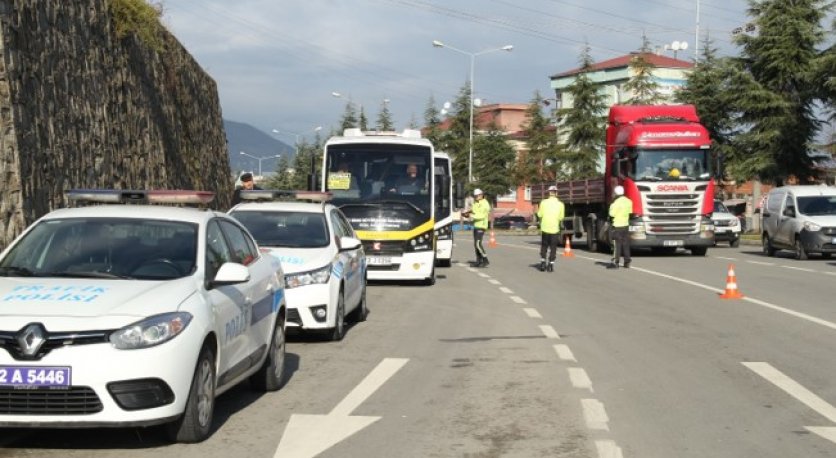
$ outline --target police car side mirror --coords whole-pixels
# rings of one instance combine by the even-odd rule
[[[248,282],[250,280],[250,276],[248,268],[242,264],[230,262],[225,262],[220,268],[214,278],[210,283],[210,287],[229,285]]]
[[[339,251],[348,251],[355,250],[361,247],[363,245],[359,239],[351,237],[340,237],[339,242]]]

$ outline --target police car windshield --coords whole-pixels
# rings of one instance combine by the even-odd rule
[[[16,244],[0,262],[0,276],[20,276],[119,279],[167,280],[189,275],[196,270],[197,225],[190,223],[132,218],[69,218],[41,221]]]
[[[280,211],[265,211],[240,210],[230,213],[233,217],[240,221],[250,232],[261,247],[311,248],[329,246],[329,237],[325,219],[323,213]]]

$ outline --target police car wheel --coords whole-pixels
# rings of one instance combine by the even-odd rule
[[[284,372],[286,345],[286,339],[284,327],[284,319],[280,317],[277,321],[269,349],[268,355],[262,366],[256,373],[251,376],[250,380],[252,388],[259,391],[277,391],[282,387],[284,379]]]
[[[796,237],[795,244],[795,256],[797,260],[808,260],[808,255],[799,237]]]
[[[215,400],[215,372],[214,353],[209,345],[205,345],[199,355],[184,413],[175,421],[167,425],[167,430],[169,437],[172,441],[184,443],[194,443],[203,441],[209,437],[211,430]]]
[[[345,332],[345,308],[343,291],[341,289],[335,313],[335,325],[329,336],[331,341],[339,341],[343,339]]]
[[[361,293],[361,298],[357,306],[352,312],[352,321],[357,322],[362,322],[366,320],[368,313],[367,303],[366,296],[366,286],[364,283],[363,289]]]

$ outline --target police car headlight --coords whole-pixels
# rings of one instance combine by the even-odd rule
[[[821,230],[821,226],[815,223],[808,221],[803,223],[803,227],[808,231],[815,232]]]
[[[150,317],[120,329],[111,334],[109,340],[118,349],[126,350],[147,348],[161,344],[179,335],[188,325],[192,318],[191,314],[184,312],[173,312]]]
[[[329,265],[318,269],[310,271],[285,275],[286,287],[291,288],[299,287],[314,284],[323,284],[329,282],[331,271],[331,266]]]

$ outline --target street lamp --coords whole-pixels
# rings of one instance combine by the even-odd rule
[[[674,59],[678,58],[677,57],[678,50],[686,50],[688,47],[688,43],[685,41],[673,41],[672,43],[664,45],[664,50],[672,50],[674,53]]]
[[[508,45],[498,48],[485,50],[477,52],[469,52],[445,44],[437,39],[432,42],[432,46],[439,48],[446,48],[470,57],[470,103],[469,126],[469,149],[468,172],[468,181],[473,182],[472,168],[473,156],[473,138],[474,98],[474,76],[475,56],[497,51],[505,51],[509,52],[513,50],[513,45]]]
[[[262,178],[262,161],[268,159],[279,158],[280,156],[279,154],[265,157],[257,157],[249,154],[243,151],[240,151],[240,155],[244,155],[257,160],[258,162],[258,176]]]

